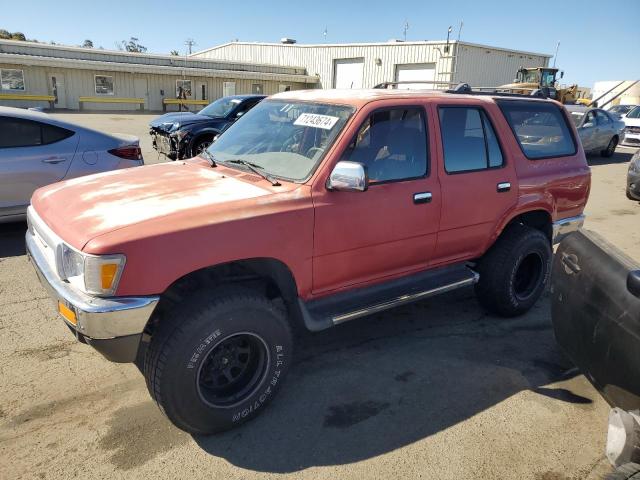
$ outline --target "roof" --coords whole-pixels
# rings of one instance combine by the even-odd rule
[[[312,90],[298,90],[280,93],[271,96],[270,99],[301,101],[311,101],[338,104],[360,106],[375,100],[396,99],[439,98],[447,98],[474,99],[484,101],[491,101],[495,98],[504,98],[499,94],[469,94],[451,93],[441,90],[377,89],[314,89]],[[515,98],[530,101],[539,101],[546,102],[550,100],[540,98],[524,96]]]
[[[350,43],[302,44],[297,43],[293,44],[287,44],[272,42],[230,42],[201,50],[190,55],[191,56],[198,56],[206,52],[234,45],[253,45],[292,48],[316,48],[320,47],[325,48],[358,47],[389,47],[441,45],[447,45],[446,40],[440,40],[434,41],[425,40],[421,41],[400,41],[378,42]],[[553,57],[553,54],[531,52],[527,51],[498,47],[455,40],[448,40],[450,45],[457,44],[464,46],[474,47],[528,55],[533,56],[539,56],[549,58]]]

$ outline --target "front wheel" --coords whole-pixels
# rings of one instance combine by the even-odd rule
[[[200,292],[177,307],[161,323],[152,337],[145,361],[145,375],[149,391],[161,409],[176,426],[190,433],[209,434],[220,432],[242,424],[260,414],[281,387],[292,360],[292,336],[285,314],[260,294],[244,289],[233,289],[212,300],[211,292]]]
[[[213,137],[209,138],[210,137],[204,137],[206,138],[197,139],[192,146],[191,151],[191,158],[199,155],[210,146],[213,142]]]
[[[534,305],[543,292],[549,276],[552,256],[550,241],[541,231],[524,225],[516,224],[508,227],[501,236],[478,263],[477,269],[480,277],[475,289],[479,302],[489,311],[505,317],[511,317],[525,313]]]
[[[615,136],[611,138],[611,139],[605,150],[600,151],[601,156],[607,158],[613,156],[614,153],[618,143],[618,138],[619,137]]]

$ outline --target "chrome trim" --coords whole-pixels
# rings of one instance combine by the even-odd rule
[[[500,192],[509,191],[511,187],[511,183],[509,182],[502,182],[497,184],[497,191]]]
[[[421,192],[423,193],[418,193],[414,194],[413,198],[414,202],[416,201],[421,202],[419,201],[430,200],[432,199],[432,193],[430,192]]]
[[[554,245],[559,243],[566,237],[570,234],[575,232],[582,228],[584,223],[585,217],[584,215],[580,215],[561,219],[553,222],[553,243]]]
[[[26,238],[27,254],[42,284],[56,303],[61,301],[73,310],[77,317],[77,327],[64,320],[66,324],[78,332],[92,339],[107,339],[141,333],[159,300],[159,296],[135,297],[115,297],[107,298],[97,297],[85,294],[75,289],[68,283],[61,280],[48,262],[34,235],[27,231]]]
[[[335,166],[327,180],[326,187],[329,190],[344,191],[365,191],[368,187],[368,177],[366,169],[364,165],[360,163],[348,161],[339,161]]]
[[[469,271],[472,273],[471,277],[446,285],[412,294],[403,295],[395,299],[334,317],[331,319],[334,325],[389,309],[405,304],[410,303],[463,287],[478,283],[480,277],[478,273],[474,271]]]

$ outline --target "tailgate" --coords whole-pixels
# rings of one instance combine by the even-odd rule
[[[554,259],[552,277],[552,316],[555,335],[558,343],[576,365],[593,384],[610,404],[628,410],[640,408],[640,299],[637,295],[640,265],[593,232],[583,230],[567,237],[560,245]]]

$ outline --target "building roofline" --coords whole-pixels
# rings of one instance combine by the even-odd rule
[[[286,44],[275,42],[229,42],[195,52],[190,55],[192,57],[214,50],[234,45],[247,45],[276,46],[288,48],[316,48],[320,47],[329,48],[352,47],[374,46],[381,47],[394,47],[406,45],[446,45],[447,41],[443,40],[431,41],[426,40],[422,41],[413,41],[379,42],[348,43],[304,44]],[[448,44],[459,44],[459,45],[503,51],[513,53],[552,58],[552,54],[533,52],[506,48],[468,42],[464,41],[450,40]]]

